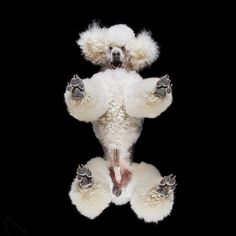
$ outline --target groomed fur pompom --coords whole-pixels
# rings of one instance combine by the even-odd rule
[[[80,34],[80,38],[77,42],[80,47],[82,51],[82,53],[85,57],[85,59],[90,61],[94,64],[98,65],[102,65],[106,64],[107,57],[106,52],[108,48],[108,45],[106,37],[107,35],[107,28],[102,28],[98,25],[95,23],[90,26],[88,30]]]
[[[109,28],[108,27],[107,35],[108,43],[111,45],[119,46],[121,47],[126,45],[130,40],[135,39],[135,35],[132,29],[126,25],[124,24],[117,24],[119,25],[115,25]]]
[[[136,38],[130,41],[127,45],[127,49],[129,52],[129,61],[132,66],[134,70],[138,71],[153,63],[158,57],[159,55],[159,48],[157,44],[151,37],[149,33],[145,31],[141,32]]]

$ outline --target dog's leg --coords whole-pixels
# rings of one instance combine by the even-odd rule
[[[172,88],[171,82],[168,75],[158,78],[150,78],[135,82],[126,88],[126,94],[125,101],[127,114],[133,117],[142,118],[154,118],[160,115],[164,111],[168,108],[172,101],[172,93],[171,86]]]
[[[83,80],[76,75],[75,74],[68,85],[67,85],[65,94],[64,95],[66,104],[69,112],[72,116],[81,121],[90,122],[97,120],[101,116],[107,111],[108,107],[108,94],[106,86],[104,86],[103,81],[95,76],[90,79],[83,79]]]
[[[145,222],[154,222],[156,223],[161,220],[165,217],[169,215],[172,209],[174,198],[174,191],[176,184],[175,176],[172,175],[166,176],[162,178],[158,170],[152,165],[144,163],[139,164],[133,164],[133,171],[132,178],[130,183],[132,191],[130,203],[132,208],[139,218],[144,219]]]
[[[109,171],[106,162],[101,158],[92,158],[87,164],[83,166],[79,165],[77,171],[77,175],[72,184],[71,189],[69,195],[73,204],[74,204],[79,212],[83,215],[91,219],[95,218],[102,213],[104,209],[108,206],[111,200],[110,187],[110,180]]]

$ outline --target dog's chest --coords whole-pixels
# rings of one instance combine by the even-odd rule
[[[104,138],[113,142],[121,142],[117,140],[125,138],[131,130],[138,132],[141,130],[141,124],[140,119],[135,118],[128,115],[126,111],[124,96],[125,84],[121,80],[116,83],[112,83],[109,87],[110,101],[108,107],[107,112],[95,122],[93,122],[93,126],[95,133],[100,140],[103,140]]]
[[[98,120],[100,124],[102,124],[108,126],[113,126],[115,129],[115,126],[120,127],[124,125],[124,122],[127,122],[127,118],[128,120],[129,118],[126,112],[125,107],[124,99],[121,97],[114,98],[116,97],[114,97],[109,104],[109,106],[107,112]]]

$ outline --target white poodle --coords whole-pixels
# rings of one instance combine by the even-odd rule
[[[139,164],[132,162],[132,149],[140,135],[144,118],[155,118],[168,108],[172,101],[171,84],[168,75],[160,78],[155,77],[144,79],[136,72],[155,62],[159,54],[158,46],[146,31],[135,36],[132,29],[125,25],[115,25],[109,28],[102,28],[94,23],[88,30],[80,34],[79,45],[85,58],[95,64],[101,66],[101,71],[95,74],[89,79],[80,79],[76,74],[71,80],[65,92],[65,99],[69,113],[78,120],[92,123],[94,132],[104,149],[104,158],[97,157],[92,159],[85,165],[79,165],[76,178],[72,184],[70,195],[72,202],[77,208],[80,213],[92,219],[98,216],[112,202],[118,205],[124,204],[130,201],[131,206],[137,216],[147,222],[158,222],[170,213],[173,205],[173,192],[176,185],[175,176],[171,175],[162,177],[157,169],[152,165],[143,162]]]

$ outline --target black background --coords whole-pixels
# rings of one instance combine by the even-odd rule
[[[119,2],[110,2],[107,6],[90,2],[82,6],[78,4],[68,7],[63,5],[45,6],[34,5],[23,12],[14,7],[5,19],[8,23],[9,46],[6,61],[10,63],[5,68],[9,75],[3,82],[5,89],[3,110],[4,108],[5,127],[3,148],[5,169],[4,182],[5,194],[3,232],[9,235],[33,235],[64,232],[68,235],[76,235],[85,230],[95,230],[99,233],[109,233],[116,232],[121,234],[129,230],[139,230],[144,229],[147,233],[152,232],[169,234],[174,232],[188,235],[192,228],[201,232],[204,223],[203,218],[196,220],[196,215],[204,210],[200,202],[204,200],[199,191],[202,186],[198,176],[203,170],[204,157],[200,152],[206,146],[207,132],[203,133],[199,125],[208,118],[204,115],[204,101],[198,98],[197,80],[202,74],[205,64],[201,56],[207,43],[204,30],[209,23],[202,24],[206,9],[202,6],[160,5],[147,5],[126,6]],[[123,23],[131,27],[136,33],[145,28],[151,30],[153,38],[160,44],[160,57],[151,67],[140,72],[143,77],[161,76],[168,73],[173,83],[173,104],[158,118],[145,120],[142,134],[135,147],[134,158],[136,162],[144,161],[155,165],[163,175],[176,174],[178,183],[174,207],[170,216],[157,224],[147,224],[137,218],[128,204],[123,206],[116,206],[112,204],[96,220],[90,220],[80,215],[70,201],[68,194],[78,163],[84,163],[93,157],[102,155],[102,150],[93,133],[91,125],[80,122],[69,116],[64,103],[63,95],[67,83],[76,72],[82,78],[91,76],[100,69],[84,59],[76,42],[79,33],[86,29],[93,20],[100,20],[102,26],[110,26],[114,24]],[[203,136],[202,140],[197,139],[199,134]],[[207,92],[202,90],[203,96]],[[112,229],[107,229],[108,224]]]

